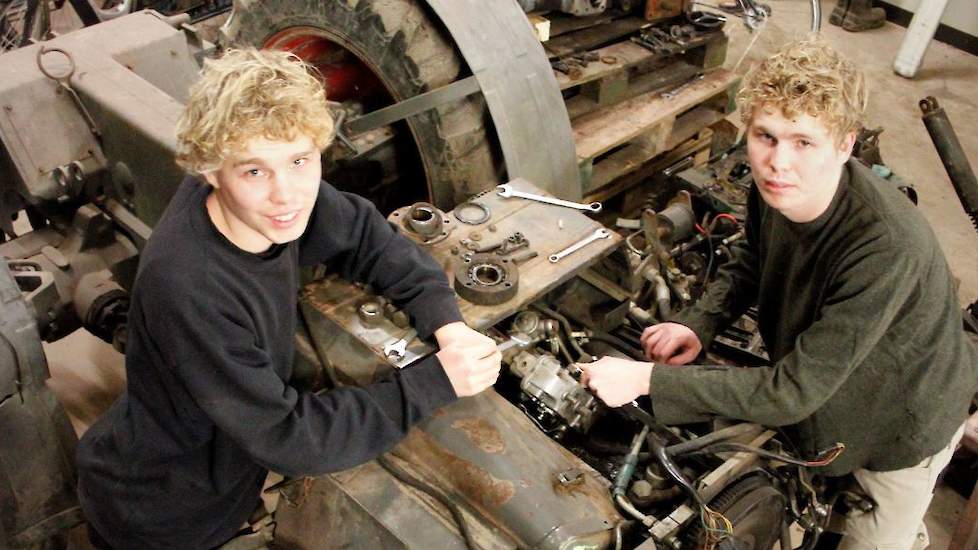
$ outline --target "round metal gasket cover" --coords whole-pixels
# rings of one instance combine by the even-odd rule
[[[500,257],[494,254],[475,254],[470,257],[463,257],[459,262],[455,271],[454,287],[459,296],[472,303],[479,305],[494,305],[506,302],[514,297],[518,290],[518,269],[511,259]]]
[[[488,221],[491,217],[491,212],[488,206],[478,202],[468,201],[457,206],[454,210],[454,216],[460,222],[469,225],[479,225]]]

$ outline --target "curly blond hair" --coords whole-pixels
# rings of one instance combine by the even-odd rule
[[[176,163],[189,172],[203,174],[216,170],[223,162],[245,146],[250,139],[261,137],[268,139],[291,141],[303,135],[309,136],[321,151],[328,146],[334,136],[334,121],[326,106],[325,92],[313,69],[290,52],[249,49],[228,50],[218,59],[206,61],[200,79],[191,88],[188,103],[176,126],[177,140]]]
[[[864,114],[868,101],[868,90],[863,72],[818,38],[808,38],[784,46],[775,54],[754,68],[745,75],[737,96],[742,122],[749,125],[757,109],[779,109],[786,118],[793,118],[799,114],[807,114],[820,120],[835,138],[840,140],[850,132],[857,131],[862,127]]]

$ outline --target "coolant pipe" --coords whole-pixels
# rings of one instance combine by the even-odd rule
[[[625,494],[626,488],[637,466],[641,447],[649,432],[649,427],[645,425],[633,440],[629,453],[624,457],[622,465],[615,479],[612,492],[615,501],[620,508],[649,528],[653,527],[657,522],[654,518],[639,511],[628,499]]]
[[[613,494],[624,494],[627,486],[636,468],[640,451],[643,443],[648,434],[649,430],[649,426],[644,426],[642,430],[636,436],[633,440],[629,453],[624,457],[622,465],[616,478],[613,487]]]
[[[667,321],[671,314],[671,309],[670,290],[664,278],[658,273],[653,279],[657,308],[659,316],[662,321]]]

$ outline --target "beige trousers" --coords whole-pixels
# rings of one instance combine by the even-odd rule
[[[946,447],[912,467],[894,471],[876,472],[863,469],[854,471],[854,475],[862,487],[876,502],[878,506],[870,512],[852,515],[846,518],[845,533],[838,550],[918,550],[928,547],[929,539],[923,518],[932,498],[938,476],[950,461],[956,447],[962,437],[965,425],[961,425]]]

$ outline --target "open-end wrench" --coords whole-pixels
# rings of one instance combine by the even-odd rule
[[[595,213],[601,212],[602,204],[599,202],[594,202],[587,204],[577,203],[560,199],[534,194],[522,192],[515,189],[509,184],[497,185],[497,194],[505,198],[509,198],[516,197],[559,206]]]
[[[386,344],[383,348],[384,355],[390,360],[399,361],[405,356],[407,346],[417,335],[417,331],[412,328],[400,339]]]
[[[602,228],[597,230],[589,236],[584,238],[562,250],[550,256],[548,260],[552,263],[557,263],[563,258],[573,253],[591,243],[598,240],[608,238],[610,237],[610,232],[606,229]]]

